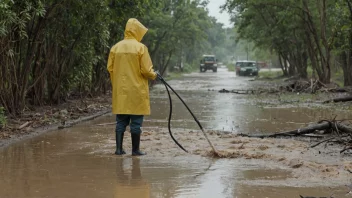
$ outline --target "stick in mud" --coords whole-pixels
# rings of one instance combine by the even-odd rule
[[[28,121],[27,122],[18,127],[18,129],[22,129],[28,126],[28,125],[32,122]]]

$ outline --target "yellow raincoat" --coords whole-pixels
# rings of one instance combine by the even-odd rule
[[[147,47],[140,42],[148,29],[141,24],[137,19],[131,18],[127,22],[123,40],[113,46],[110,51],[107,68],[109,72],[112,85],[112,114],[119,114],[144,115],[150,115],[150,105],[149,92],[148,79],[154,80],[157,76],[153,69],[152,62]]]

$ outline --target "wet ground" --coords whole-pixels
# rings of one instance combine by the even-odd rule
[[[189,114],[179,101],[174,97],[174,111],[172,125],[176,138],[190,153],[185,153],[176,146],[169,137],[167,130],[167,118],[169,110],[168,98],[162,85],[156,86],[151,92],[152,115],[145,118],[141,146],[149,155],[142,157],[132,157],[128,154],[123,157],[114,156],[114,126],[109,124],[114,121],[114,117],[110,115],[66,129],[49,133],[27,140],[22,141],[0,150],[0,197],[138,197],[233,197],[244,198],[248,197],[293,198],[302,196],[319,197],[328,197],[333,194],[337,197],[352,197],[348,185],[352,184],[351,177],[352,165],[351,158],[347,155],[342,156],[335,150],[326,151],[322,146],[309,150],[309,141],[304,142],[285,139],[274,139],[266,140],[238,137],[235,133],[264,133],[294,129],[322,119],[333,117],[337,114],[339,119],[352,118],[348,111],[332,109],[330,105],[317,108],[312,104],[302,104],[297,107],[290,105],[263,105],[260,98],[253,96],[230,94],[222,94],[211,90],[229,89],[247,89],[258,86],[258,82],[252,83],[245,77],[238,77],[221,67],[217,73],[193,73],[169,82],[185,100],[207,130],[210,138],[216,147],[228,159],[215,159],[208,156],[210,148]],[[125,132],[124,148],[129,154],[131,147],[129,133]],[[271,97],[264,100],[270,101]],[[273,96],[272,100],[278,100]]]

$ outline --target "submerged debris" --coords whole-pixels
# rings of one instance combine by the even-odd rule
[[[297,159],[292,159],[291,161],[290,159],[289,166],[292,168],[298,168],[302,166],[303,164],[303,162],[301,160]]]
[[[289,92],[292,93],[314,93],[318,92],[343,93],[352,93],[352,87],[345,87],[341,88],[336,84],[332,84],[326,85],[322,83],[318,80],[314,80],[298,79],[299,80],[290,81],[282,83],[285,85],[277,86],[267,86],[254,89],[236,89],[228,90],[223,88],[217,92],[221,93],[225,93],[244,94],[272,94]],[[338,100],[337,102],[340,101],[350,101],[352,100],[352,96],[347,99],[337,100],[339,99],[328,100],[327,102]],[[210,91],[215,91],[213,90],[207,90]]]
[[[286,136],[287,137],[307,136],[310,137],[325,137],[327,138],[311,146],[313,148],[323,143],[337,143],[342,145],[345,147],[339,152],[342,153],[348,150],[352,150],[352,127],[340,121],[333,120],[333,121],[323,120],[315,124],[301,128],[289,131],[282,132],[265,135],[260,135],[238,134],[244,137],[267,138],[274,138]],[[325,136],[320,136],[322,132]]]

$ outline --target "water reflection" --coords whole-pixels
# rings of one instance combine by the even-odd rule
[[[117,177],[116,187],[115,191],[114,198],[136,197],[137,198],[149,198],[150,196],[150,185],[147,180],[143,179],[141,172],[140,165],[140,159],[137,157],[132,157],[132,164],[129,165],[133,168],[130,169],[125,167],[128,166],[129,161],[125,159],[127,158],[120,157],[122,158],[116,158],[116,179]]]

